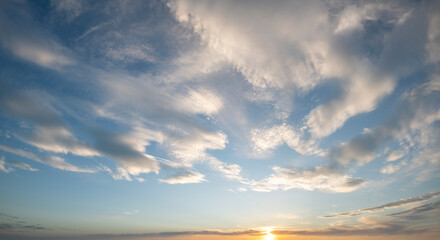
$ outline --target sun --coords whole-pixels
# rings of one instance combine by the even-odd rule
[[[272,233],[271,235],[271,231],[274,229],[272,227],[268,227],[267,229],[266,227],[266,235],[264,235],[264,240],[274,240],[275,238],[275,237]]]
[[[274,240],[275,238],[275,236],[269,232],[270,233],[268,233],[264,236],[264,240]]]

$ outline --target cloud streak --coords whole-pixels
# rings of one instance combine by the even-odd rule
[[[55,168],[62,170],[76,172],[93,173],[97,171],[95,170],[75,166],[67,162],[62,158],[57,156],[50,156],[46,157],[44,156],[40,156],[31,152],[26,151],[19,149],[13,148],[3,144],[0,144],[0,150],[11,153],[15,155],[23,157]]]
[[[434,192],[428,194],[422,195],[412,198],[404,199],[396,201],[375,207],[358,210],[349,212],[342,213],[331,215],[323,216],[324,218],[345,217],[357,216],[366,213],[378,212],[383,211],[389,209],[402,207],[411,204],[415,204],[430,200],[436,198],[440,196],[440,192]],[[390,214],[393,215],[398,215],[403,213],[398,213],[396,214]]]

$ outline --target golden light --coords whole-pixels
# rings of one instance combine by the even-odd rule
[[[269,233],[268,233],[264,236],[264,240],[274,240],[275,238],[275,236],[273,234]]]
[[[274,240],[275,238],[276,237],[272,234],[271,233],[272,229],[273,231],[273,227],[264,228],[266,229],[266,235],[264,236],[264,240]]]

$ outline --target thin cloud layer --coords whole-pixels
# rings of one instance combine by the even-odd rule
[[[439,196],[440,196],[440,192],[433,192],[435,193],[431,193],[423,195],[422,195],[412,198],[404,199],[396,201],[375,207],[359,210],[331,215],[324,216],[324,218],[342,217],[347,216],[355,216],[359,215],[363,213],[367,213],[383,211],[387,209],[396,208],[411,204],[415,204],[430,200]],[[396,214],[390,214],[393,215],[398,215],[403,213],[398,213]],[[412,210],[408,210],[409,212]]]

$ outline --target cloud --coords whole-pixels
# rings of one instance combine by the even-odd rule
[[[9,167],[7,167],[9,166],[5,163],[4,158],[3,156],[0,160],[0,171],[2,171],[6,173],[8,173],[12,171],[13,169]]]
[[[170,177],[165,179],[159,179],[159,182],[162,182],[170,184],[179,184],[196,183],[205,182],[205,176],[202,174],[197,172],[191,171],[182,171],[184,172],[179,172],[173,176]]]
[[[33,128],[32,133],[20,133],[15,136],[19,139],[38,148],[46,151],[65,154],[70,153],[76,155],[85,157],[106,155],[125,168],[118,169],[113,176],[117,179],[128,179],[125,172],[135,175],[142,173],[155,172],[159,171],[159,166],[152,156],[145,154],[145,147],[153,140],[161,142],[163,138],[160,133],[139,126],[135,126],[132,132],[118,134],[102,130],[87,129],[86,133],[92,138],[93,144],[84,142],[77,140],[62,117],[62,113],[55,109],[51,101],[54,101],[52,96],[40,91],[18,91],[11,89],[0,97],[0,104],[8,115],[31,123]],[[53,156],[43,160],[35,155],[30,159],[40,159],[37,161],[48,163],[62,169],[68,169],[76,171],[81,169],[76,169],[71,166],[61,166],[65,163],[61,158]]]
[[[183,23],[190,24],[205,44],[232,64],[241,72],[248,82],[261,91],[268,93],[262,96],[268,96],[274,89],[282,95],[286,93],[291,97],[275,100],[269,97],[267,101],[276,101],[275,106],[282,107],[284,119],[290,114],[292,106],[284,102],[291,102],[294,95],[310,91],[323,82],[336,79],[343,91],[340,96],[317,106],[305,118],[305,126],[314,138],[326,137],[344,125],[347,120],[356,115],[374,110],[381,99],[393,91],[400,73],[390,72],[374,56],[366,57],[371,53],[366,53],[364,49],[379,48],[371,50],[378,52],[376,57],[389,60],[401,48],[396,48],[394,42],[384,41],[388,38],[395,39],[402,29],[406,28],[416,21],[423,22],[416,14],[412,14],[412,9],[409,4],[399,2],[375,3],[342,4],[314,1],[299,5],[291,2],[279,2],[275,4],[260,2],[249,5],[244,2],[225,1],[210,4],[187,0],[189,1],[174,1],[169,4],[177,19]],[[372,38],[371,34],[376,34],[374,45],[359,37]],[[368,24],[374,24],[379,30],[374,32],[369,31]],[[410,44],[423,46],[422,42],[413,40]],[[404,53],[410,55],[412,50],[404,48]],[[423,31],[423,28],[411,28],[415,31]],[[400,65],[410,66],[415,65],[404,62]],[[379,25],[385,21],[387,28]],[[350,42],[350,49],[343,42]],[[353,29],[360,33],[352,33]]]
[[[31,123],[34,129],[31,133],[20,133],[15,136],[25,142],[47,151],[66,154],[70,153],[81,156],[93,156],[99,154],[83,142],[77,140],[63,119],[61,113],[54,108],[50,101],[51,97],[43,92],[35,90],[17,90],[9,88],[5,84],[1,84],[4,88],[0,97],[0,104],[3,112],[17,119]]]
[[[152,233],[134,234],[123,234],[119,235],[115,234],[114,235],[110,234],[101,234],[89,235],[85,237],[100,238],[118,238],[122,237],[127,238],[138,238],[142,237],[146,238],[159,237],[185,236],[201,235],[202,236],[206,235],[223,236],[246,236],[244,235],[257,236],[263,235],[266,233],[259,230],[248,229],[244,230],[230,231],[210,230],[190,231],[163,232]]]
[[[181,103],[181,107],[186,108],[190,111],[197,113],[208,115],[217,114],[223,106],[223,100],[218,96],[214,93],[206,89],[202,89],[196,90],[191,89],[188,93],[188,97],[184,99]]]
[[[108,167],[101,164],[99,168],[102,171],[107,172],[116,180],[123,180],[132,181],[132,178],[129,173],[125,169],[120,167],[116,168],[116,170],[112,170]]]
[[[314,85],[318,79],[311,78],[314,68],[313,63],[308,64],[303,60],[308,60],[306,56],[302,56],[299,34],[305,34],[304,39],[311,34],[312,30],[307,35],[307,30],[299,27],[306,22],[310,29],[317,29],[325,18],[320,11],[324,10],[324,6],[318,2],[309,3],[301,5],[301,12],[294,9],[299,9],[296,3],[285,3],[269,4],[262,2],[258,2],[251,5],[229,1],[224,1],[210,4],[193,1],[175,1],[170,3],[171,9],[175,11],[176,18],[180,21],[189,23],[209,46],[236,66],[253,86],[264,87],[272,86],[281,87],[294,83],[302,87]],[[317,21],[308,21],[308,14],[315,16]],[[274,11],[263,11],[259,9],[271,9]],[[241,13],[246,9],[246,17]],[[294,21],[296,28],[290,26]],[[276,17],[271,15],[277,11]],[[245,17],[248,21],[243,21]]]
[[[25,151],[23,150],[10,147],[3,144],[0,144],[0,150],[14,154],[43,164],[62,170],[76,172],[80,172],[91,173],[96,172],[95,170],[84,168],[78,167],[71,164],[67,162],[62,158],[57,156],[48,156],[46,157],[40,156],[34,153]]]
[[[38,24],[35,23],[31,14],[29,8],[26,4],[18,2],[6,1],[2,3],[0,30],[4,33],[0,38],[2,45],[17,57],[43,67],[59,70],[66,66],[74,64],[75,62],[68,50],[55,40],[55,38],[49,33],[38,27]]]
[[[124,134],[111,132],[106,130],[96,129],[90,131],[94,141],[93,147],[102,154],[109,157],[123,167],[123,169],[118,169],[118,176],[122,176],[122,179],[128,179],[125,173],[127,172],[136,176],[141,173],[158,172],[160,167],[156,160],[151,156],[145,153],[145,148],[149,143],[150,138],[155,137],[154,132],[149,132],[146,130],[142,132],[142,128],[138,128],[139,132],[134,131]],[[153,133],[152,137],[149,133]]]
[[[339,169],[327,166],[320,166],[308,169],[290,168],[285,168],[276,166],[271,169],[275,172],[268,177],[258,181],[252,181],[248,184],[250,189],[256,191],[272,191],[280,189],[285,191],[292,189],[302,189],[311,191],[316,189],[325,191],[338,192],[348,192],[353,191],[361,187],[365,182],[363,179],[350,177],[350,176],[342,174]]]
[[[216,171],[221,173],[225,177],[229,179],[236,180],[242,182],[246,182],[246,181],[241,175],[241,170],[242,170],[240,166],[236,164],[229,164],[221,161],[213,157],[209,157],[209,163],[210,167]]]
[[[389,164],[391,165],[388,165],[384,167],[380,170],[381,173],[386,174],[391,174],[395,172],[400,169],[400,166],[399,165],[395,165]]]
[[[306,118],[307,120],[307,126],[314,137],[321,138],[329,135],[333,132],[343,126],[347,119],[361,113],[369,112],[375,109],[378,102],[382,97],[392,92],[395,84],[393,79],[386,76],[374,75],[373,76],[361,74],[364,72],[375,72],[371,69],[364,69],[365,63],[359,63],[359,66],[353,66],[354,68],[359,69],[359,76],[351,76],[352,80],[344,86],[346,93],[342,94],[340,97],[322,104],[313,109]]]
[[[34,168],[33,168],[29,165],[25,163],[16,161],[6,161],[7,164],[16,168],[17,168],[28,171],[39,171],[38,169]]]
[[[139,210],[135,210],[131,211],[125,211],[124,214],[127,215],[132,215],[140,213],[139,212]]]
[[[171,155],[176,158],[182,160],[183,162],[190,163],[197,161],[202,161],[207,159],[209,155],[206,152],[206,150],[220,150],[225,148],[227,142],[227,137],[224,133],[220,132],[210,132],[195,128],[190,130],[185,136],[171,139],[170,140]]]
[[[430,222],[435,223],[438,219],[440,202],[435,202],[415,207],[405,211],[383,216],[360,217],[357,222],[349,224],[337,224],[339,225],[323,228],[301,229],[276,229],[272,231],[273,234],[286,235],[294,235],[339,236],[356,236],[367,235],[365,236],[390,235],[417,234],[424,233],[437,232],[439,228],[434,224],[426,224],[426,222]],[[386,205],[395,205],[394,207],[405,205],[409,203],[399,203],[399,200]],[[436,194],[440,193],[433,193],[431,194],[423,195],[426,197]],[[417,197],[422,199],[422,196]],[[400,200],[403,202],[406,200]]]
[[[388,155],[388,156],[386,160],[390,162],[395,161],[403,157],[404,155],[405,157],[406,152],[402,150],[397,150],[392,152]]]
[[[433,63],[438,63],[439,60],[440,62],[440,47],[439,49],[440,41],[440,31],[438,30],[440,26],[440,14],[435,10],[438,9],[438,3],[435,3],[433,7],[430,9],[428,31],[428,40],[426,44],[426,50],[428,54],[428,62]]]
[[[431,199],[436,198],[440,196],[440,192],[435,192],[423,195],[422,195],[412,198],[404,199],[396,201],[375,207],[358,210],[354,211],[336,214],[332,215],[324,216],[324,218],[342,217],[349,216],[356,216],[365,213],[377,212],[382,211],[393,208],[397,208],[411,204],[416,204],[422,202],[427,201]]]
[[[272,231],[272,234],[279,235],[288,235],[311,236],[367,236],[388,235],[392,235],[413,234],[422,233],[427,231],[427,229],[413,229],[405,225],[397,223],[391,222],[386,222],[379,226],[364,225],[360,226],[350,226],[332,227],[320,229],[302,230],[276,230]]]
[[[5,214],[0,213],[0,232],[4,233],[7,232],[27,232],[43,230],[53,230],[51,229],[43,226],[39,224],[32,224],[27,222],[20,218],[13,216]]]
[[[440,78],[434,76],[431,80],[403,94],[394,114],[389,120],[384,123],[373,128],[369,131],[355,137],[349,141],[338,146],[330,150],[329,157],[339,163],[344,164],[356,163],[361,164],[366,163],[374,159],[376,155],[376,151],[380,145],[391,139],[405,138],[405,136],[414,136],[431,128],[429,126],[440,119],[440,112],[438,108],[440,88],[439,86]],[[416,144],[417,137],[410,137],[412,145]],[[423,141],[435,141],[435,138],[430,140],[426,139]]]
[[[61,14],[65,14],[67,19],[71,21],[80,15],[85,11],[84,4],[85,6],[84,1],[78,0],[64,0],[60,1],[51,1],[52,6],[54,7],[57,12]]]
[[[133,45],[125,46],[120,46],[116,48],[111,48],[106,52],[106,56],[113,60],[122,62],[127,63],[132,63],[137,61],[152,62],[156,61],[152,47],[144,43],[144,44]]]
[[[292,127],[285,124],[281,125],[276,125],[270,128],[264,129],[253,129],[251,132],[251,139],[253,146],[253,150],[257,152],[258,154],[266,152],[274,149],[281,145],[285,142],[291,148],[295,149],[299,142],[298,134],[296,132]]]
[[[413,217],[424,213],[427,212],[436,210],[438,214],[438,210],[440,210],[440,201],[438,201],[436,202],[430,203],[415,207],[412,208],[408,210],[400,212],[389,214],[387,215],[390,216],[395,216],[404,215],[408,217],[409,216]]]

